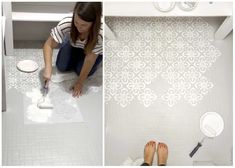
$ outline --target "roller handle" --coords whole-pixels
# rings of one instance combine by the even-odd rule
[[[44,84],[43,88],[47,89],[49,84],[49,80],[45,80],[44,83]]]
[[[43,96],[46,96],[48,92],[48,88],[49,80],[45,80],[44,82],[43,91]]]
[[[189,155],[190,157],[194,157],[193,156],[202,145],[199,141],[197,145]]]

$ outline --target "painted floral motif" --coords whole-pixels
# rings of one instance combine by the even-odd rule
[[[116,35],[117,39],[113,40],[105,39],[105,50],[106,54],[105,69],[105,98],[106,102],[114,100],[124,108],[133,101],[138,101],[146,107],[159,100],[165,102],[171,107],[175,105],[182,99],[193,106],[197,105],[209,91],[213,88],[213,84],[204,74],[213,64],[222,53],[216,47],[212,45],[214,29],[206,22],[202,18],[178,17],[171,18],[157,17],[135,18],[123,17],[106,17],[105,21],[109,27],[113,30]],[[156,80],[164,80],[171,86],[160,95],[150,88],[150,84]]]
[[[5,66],[6,86],[6,90],[11,90],[9,89],[13,88],[20,92],[24,94],[29,91],[36,88],[38,89],[42,88],[43,85],[42,80],[43,82],[42,76],[44,65],[43,53],[42,49],[14,49],[14,55],[12,56],[6,56],[5,59]],[[95,73],[95,74],[88,78],[88,79],[85,84],[83,90],[85,95],[91,91],[94,92],[97,91],[91,86],[95,86],[100,87],[102,84],[102,65],[100,65]],[[32,60],[38,63],[39,67],[37,71],[30,73],[25,73],[18,70],[16,66],[18,62],[24,60],[28,60]],[[107,77],[108,75],[113,76],[113,72],[117,70],[121,65],[122,67],[124,62],[120,61],[115,64],[112,64],[112,69],[108,71],[107,70]],[[65,81],[61,83],[58,83],[58,85],[62,85],[66,88],[70,88],[73,83],[74,83],[76,79],[72,79],[72,80]],[[54,49],[56,50],[53,52],[52,63],[53,61],[53,66],[54,68],[56,57],[57,57],[58,49]],[[50,82],[50,86],[51,84],[53,82]],[[111,54],[109,53],[109,55],[113,55]],[[108,73],[109,72],[111,72],[111,74]]]

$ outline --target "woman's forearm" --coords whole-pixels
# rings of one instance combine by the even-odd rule
[[[53,49],[59,44],[55,42],[51,36],[50,36],[45,43],[43,47],[43,51],[44,59],[45,67],[44,71],[43,76],[45,80],[50,80],[52,72],[52,59]]]
[[[84,82],[87,78],[90,71],[95,63],[96,59],[97,59],[97,55],[93,54],[92,55],[86,56],[84,61],[83,66],[78,79],[79,83],[83,84]]]
[[[46,43],[43,48],[44,59],[45,67],[46,68],[52,69],[52,59],[53,49],[48,45],[46,44],[48,43]]]
[[[47,69],[52,69],[52,59],[53,49],[57,47],[58,43],[54,41],[54,40],[50,35],[49,37],[45,43],[43,47],[44,61],[46,70]]]

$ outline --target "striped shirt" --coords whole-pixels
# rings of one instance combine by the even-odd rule
[[[59,22],[57,26],[52,29],[50,34],[56,42],[61,44],[65,38],[66,37],[68,37],[70,41],[70,44],[74,47],[80,48],[84,49],[84,48],[86,44],[86,40],[81,41],[78,37],[78,41],[77,39],[76,43],[73,43],[71,38],[70,36],[71,24],[72,20],[72,16],[67,16],[69,17],[66,17]],[[93,53],[98,55],[102,55],[103,51],[103,43],[102,28],[100,28],[100,31],[98,36],[98,40],[96,45],[92,51]]]

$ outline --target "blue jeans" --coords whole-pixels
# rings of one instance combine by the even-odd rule
[[[71,46],[70,42],[69,42],[68,38],[66,38],[63,43],[62,43],[57,56],[56,62],[56,66],[58,70],[62,72],[71,71],[75,71],[78,77],[82,69],[85,58],[85,56],[84,49],[78,48]],[[93,66],[88,75],[89,76],[91,76],[97,69],[97,67],[102,60],[102,55],[99,55],[96,60],[96,61]]]

